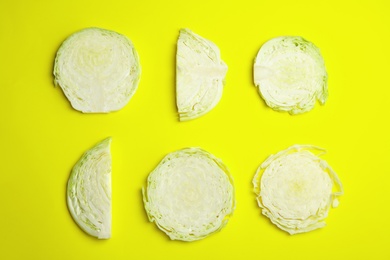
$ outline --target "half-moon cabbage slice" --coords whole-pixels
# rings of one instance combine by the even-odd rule
[[[150,221],[153,222],[173,240],[192,241],[201,239],[219,230],[227,224],[229,218],[233,212],[235,204],[233,182],[227,167],[218,159],[211,154],[199,148],[186,148],[168,154],[150,174],[148,178],[146,187],[142,189],[145,209]]]
[[[272,155],[265,161],[259,167],[253,180],[254,190],[257,196],[258,205],[262,208],[262,213],[281,229],[291,234],[307,232],[325,226],[325,218],[327,217],[330,206],[337,207],[338,203],[338,197],[343,194],[342,184],[336,174],[326,162],[318,157],[326,151],[321,148],[308,145],[301,146],[295,145],[274,155]]]
[[[58,51],[55,60],[54,68],[55,84],[60,86],[73,107],[75,109],[85,113],[106,113],[119,110],[125,106],[136,91],[139,82],[141,70],[138,55],[132,43],[127,37],[116,32],[98,28],[87,28],[73,34],[64,41]]]
[[[108,239],[111,235],[111,159],[110,148],[111,138],[107,138],[96,145],[85,153],[75,165],[72,170],[71,174],[68,181],[67,190],[67,202],[69,210],[73,218],[80,228],[90,235],[102,239]]]
[[[255,60],[254,67],[254,82],[267,105],[273,109],[279,111],[286,111],[292,114],[298,114],[310,111],[314,106],[317,99],[321,105],[325,104],[328,96],[327,81],[328,77],[323,59],[319,49],[312,43],[298,36],[286,36],[272,39],[265,43],[260,49]]]
[[[225,76],[227,72],[227,65],[221,60],[219,48],[210,41],[194,33],[188,29],[181,29],[177,43],[176,86],[176,98],[179,117],[180,121],[194,119],[205,114],[214,108],[220,100],[222,95]]]

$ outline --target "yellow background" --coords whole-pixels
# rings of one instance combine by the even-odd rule
[[[0,207],[0,259],[270,259],[390,259],[389,190],[390,177],[389,76],[390,4],[387,0],[353,1],[210,1],[73,1],[13,1],[1,0],[0,5]],[[172,241],[147,220],[141,198],[141,189],[149,173],[167,153],[189,146],[199,146],[221,158],[230,169],[235,181],[237,206],[234,215],[223,230],[203,240],[190,243]],[[323,158],[335,169],[344,185],[345,193],[338,208],[331,209],[325,228],[301,235],[290,236],[276,228],[262,215],[255,201],[251,181],[258,166],[267,156],[295,144],[312,144],[326,148],[328,152]],[[60,88],[54,88],[52,72],[55,54],[62,41],[75,31],[92,26],[114,30],[127,36],[132,40],[139,54],[142,67],[142,76],[137,92],[123,110],[109,114],[83,114],[72,109]],[[252,65],[260,46],[269,39],[282,35],[299,35],[313,42],[321,49],[329,75],[329,98],[325,106],[317,105],[311,112],[296,116],[275,112],[264,104],[252,82]],[[178,31],[184,26],[217,44],[224,60],[229,67],[223,96],[216,108],[202,118],[182,123],[178,122],[175,104],[175,56]],[[99,241],[83,233],[73,221],[65,205],[66,183],[72,167],[85,151],[108,135],[113,137],[112,147],[113,231],[111,240]]]

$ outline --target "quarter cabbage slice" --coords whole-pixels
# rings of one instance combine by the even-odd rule
[[[181,29],[180,32],[177,45],[176,84],[176,98],[179,117],[180,121],[184,121],[197,118],[207,113],[217,105],[221,98],[223,90],[225,76],[227,72],[227,65],[221,60],[219,48],[210,41],[194,33],[188,29]]]
[[[111,235],[111,159],[110,148],[111,138],[107,138],[96,145],[85,153],[73,168],[68,181],[67,190],[67,202],[69,210],[73,218],[80,228],[90,235],[102,239],[108,239]]]
[[[88,28],[73,34],[64,41],[57,53],[55,60],[54,68],[55,84],[60,86],[73,107],[75,109],[85,113],[106,113],[119,110],[125,106],[136,91],[139,82],[141,70],[138,55],[132,43],[127,37],[116,32],[99,28]]]
[[[270,40],[263,45],[257,55],[254,65],[254,82],[267,105],[273,109],[279,111],[286,111],[292,114],[300,114],[311,110],[314,106],[317,99],[322,106],[326,102],[328,95],[327,81],[328,77],[323,59],[319,49],[312,43],[299,36],[286,36],[274,38]]]
[[[192,241],[201,239],[219,230],[227,224],[229,218],[233,213],[235,205],[233,181],[231,176],[227,168],[220,159],[218,159],[211,154],[199,148],[186,148],[168,154],[150,174],[147,180],[147,185],[142,190],[145,209],[150,221],[153,222],[173,240]]]
[[[262,208],[262,213],[281,229],[291,234],[307,232],[325,226],[325,219],[331,206],[338,207],[338,197],[343,194],[343,190],[342,185],[337,175],[327,163],[318,157],[326,151],[321,148],[309,145],[295,145],[274,155],[272,155],[265,161],[259,167],[253,180],[254,190],[257,196],[258,205]]]

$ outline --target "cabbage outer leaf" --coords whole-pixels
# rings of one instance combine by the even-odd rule
[[[233,181],[231,176],[226,166],[218,159],[211,154],[199,148],[187,148],[168,154],[150,174],[148,178],[146,187],[142,189],[145,209],[150,221],[153,222],[173,240],[192,241],[201,239],[219,230],[227,224],[229,218],[233,213],[235,205]]]
[[[176,84],[176,98],[179,117],[180,121],[184,121],[197,118],[205,114],[211,110],[217,105],[221,98],[223,90],[225,76],[227,72],[227,65],[221,60],[219,48],[210,41],[194,33],[188,29],[181,29],[177,45]]]
[[[127,104],[135,92],[139,82],[141,70],[138,55],[131,41],[126,37],[116,32],[98,28],[88,28],[73,34],[64,41],[57,53],[54,66],[55,85],[59,85],[70,102],[74,109],[87,113],[106,113],[119,110]]]
[[[310,111],[314,106],[317,99],[322,106],[326,102],[328,95],[327,81],[328,77],[323,59],[319,49],[312,43],[298,36],[284,36],[271,39],[262,46],[255,60],[254,67],[254,82],[258,89],[260,94],[268,106],[277,111],[286,111],[292,114],[298,114]]]
[[[67,190],[67,203],[71,215],[80,228],[90,235],[102,239],[108,239],[111,235],[111,159],[110,148],[111,138],[107,138],[96,145],[85,153],[73,168],[68,181]]]
[[[295,145],[270,157],[259,167],[253,180],[254,190],[257,196],[258,205],[262,208],[262,213],[281,229],[291,234],[307,232],[325,226],[325,218],[327,217],[330,206],[337,207],[338,203],[338,197],[343,194],[342,184],[336,174],[326,162],[318,157],[326,151],[321,148],[309,145]]]

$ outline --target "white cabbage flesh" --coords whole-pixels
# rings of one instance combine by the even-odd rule
[[[228,221],[233,212],[235,204],[233,183],[232,178],[226,166],[218,159],[211,154],[199,148],[186,148],[169,154],[162,160],[155,170],[150,173],[147,181],[147,185],[143,190],[144,206],[150,221],[153,222],[173,240],[192,241],[201,239],[221,229]]]
[[[73,168],[68,181],[67,190],[67,202],[69,210],[73,218],[80,228],[84,230],[87,234],[100,239],[108,239],[111,235],[111,159],[110,148],[111,138],[107,138],[96,145],[85,153]]]
[[[314,106],[317,99],[322,106],[326,101],[328,96],[327,81],[328,77],[323,59],[319,49],[312,43],[298,36],[286,36],[284,37],[278,37],[270,40],[263,45],[257,55],[254,65],[254,82],[267,105],[273,109],[279,111],[286,111],[293,115],[310,111]]]
[[[217,105],[221,98],[223,90],[225,76],[227,72],[227,65],[221,60],[219,48],[210,41],[194,33],[188,29],[181,29],[180,32],[177,45],[176,84],[176,97],[179,119],[183,121],[197,118],[205,114],[211,110]]]
[[[325,152],[322,148],[308,145],[304,146],[295,145],[270,157],[259,167],[253,180],[254,190],[257,196],[257,202],[262,209],[262,213],[281,229],[291,234],[307,232],[325,226],[325,218],[327,217],[330,206],[337,207],[338,203],[337,197],[343,195],[343,189],[340,180],[327,162],[317,157]],[[312,152],[319,153],[316,155]]]
[[[55,84],[60,86],[74,109],[87,113],[106,113],[119,110],[125,106],[136,91],[139,82],[141,70],[138,55],[131,41],[126,37],[116,32],[98,28],[88,28],[73,34],[64,41],[57,53],[55,60],[54,68]]]

